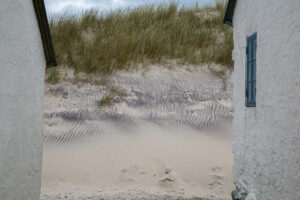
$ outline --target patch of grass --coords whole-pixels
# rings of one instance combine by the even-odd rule
[[[127,94],[126,90],[118,88],[117,86],[112,86],[110,89],[110,93],[113,95],[117,96],[121,98],[123,98],[129,95]]]
[[[113,85],[109,87],[109,93],[103,96],[97,103],[99,108],[110,107],[116,102],[117,102],[121,99],[122,99],[129,95],[127,94],[126,90],[118,88],[118,87]]]
[[[103,86],[107,85],[110,81],[107,77],[108,76],[101,76],[101,79],[98,81],[96,81],[97,86],[98,85],[102,85]]]
[[[213,74],[221,79],[224,79],[226,74],[227,73],[223,70],[225,69],[221,70],[217,70],[219,71],[210,68],[210,69]]]
[[[92,74],[84,74],[75,73],[74,77],[72,81],[73,84],[77,84],[84,83],[82,84],[88,83],[94,85],[99,85],[104,86],[108,85],[110,81],[106,75],[100,75],[96,76]]]
[[[50,20],[50,27],[57,59],[59,64],[68,66],[74,68],[76,72],[97,73],[111,73],[118,70],[129,70],[135,67],[138,62],[145,66],[156,63],[160,64],[168,60],[177,60],[181,63],[193,64],[212,63],[218,63],[232,68],[233,64],[231,53],[233,46],[232,32],[231,28],[223,24],[223,18],[227,3],[223,0],[217,0],[214,6],[206,6],[201,8],[197,5],[191,8],[179,8],[177,4],[173,3],[165,5],[153,6],[155,5],[139,7],[132,10],[119,10],[107,13],[99,13],[94,10],[88,11],[79,16],[66,14],[59,16],[52,16]]]
[[[113,104],[114,96],[110,94],[106,95],[104,95],[97,103],[99,108],[108,107],[112,106]]]
[[[55,84],[59,83],[60,79],[60,75],[57,69],[55,68],[50,68],[52,69],[48,69],[46,73],[46,82],[51,84]]]

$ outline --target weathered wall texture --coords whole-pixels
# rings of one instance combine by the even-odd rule
[[[43,91],[45,60],[40,35],[34,10],[32,0],[1,0],[0,3],[0,200],[35,200],[39,199],[42,149],[42,139],[43,125],[42,121],[43,103]]]
[[[300,194],[300,77],[300,0],[238,0],[233,21],[234,27],[234,36],[235,48],[233,54],[235,65],[235,69],[233,77],[235,110],[234,129],[235,137],[233,147],[233,151],[235,155],[234,176],[236,185],[250,193],[247,199],[268,200],[300,200]],[[257,108],[249,108],[245,106],[246,38],[257,31]]]

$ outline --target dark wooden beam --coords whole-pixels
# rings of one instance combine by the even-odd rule
[[[58,65],[57,64],[54,50],[51,35],[49,25],[47,17],[46,9],[45,7],[44,0],[33,0],[34,7],[37,18],[38,23],[40,31],[43,44],[47,67],[50,67]]]
[[[233,22],[232,19],[233,21],[234,12],[237,1],[238,0],[229,0],[228,3],[227,8],[223,22],[226,24],[231,25],[229,26],[233,26]]]

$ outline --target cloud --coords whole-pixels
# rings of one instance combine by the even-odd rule
[[[98,9],[103,11],[126,6],[126,0],[45,0],[46,7],[48,12],[51,13],[58,13],[67,10],[75,11],[75,12],[93,8]]]
[[[58,2],[53,9],[54,9],[58,12],[64,10],[65,8],[72,7],[82,9],[89,9],[95,6],[90,2],[89,2],[82,0],[63,0],[65,1]]]
[[[168,3],[171,1],[169,0],[45,0],[45,2],[48,13],[58,13],[67,10],[75,12],[93,8],[97,9],[101,11],[107,11],[120,8],[130,8],[138,6],[147,4],[160,3]],[[175,0],[175,2],[178,2],[183,5],[187,6],[195,4],[195,2],[199,2],[200,5],[213,2],[215,0]]]

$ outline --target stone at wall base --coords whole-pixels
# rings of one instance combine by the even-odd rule
[[[246,200],[248,194],[247,193],[243,191],[238,188],[237,188],[233,191],[232,191],[231,195],[233,200]]]

